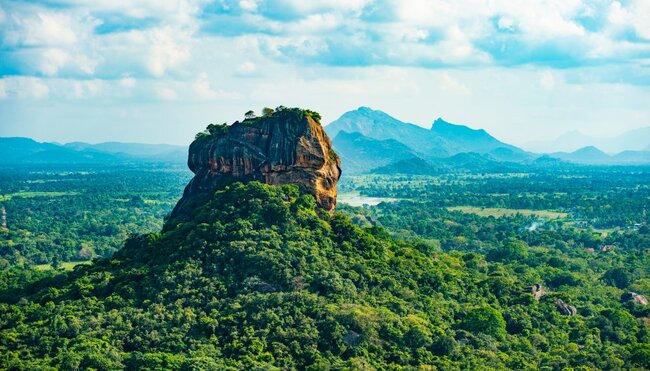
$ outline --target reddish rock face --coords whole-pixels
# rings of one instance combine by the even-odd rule
[[[304,111],[297,109],[286,109],[274,113],[268,117],[236,122],[228,127],[223,127],[212,135],[207,134],[192,143],[189,150],[188,166],[195,175],[186,188],[183,196],[174,209],[172,216],[178,215],[193,195],[214,190],[236,181],[246,182],[258,181],[274,185],[291,183],[299,186],[301,192],[314,195],[318,206],[329,212],[334,210],[336,203],[336,185],[341,175],[340,160],[333,150],[330,140],[320,124]]]

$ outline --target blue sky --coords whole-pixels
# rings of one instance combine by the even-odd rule
[[[0,136],[27,136],[49,141],[127,141],[187,144],[207,123],[235,121],[248,110],[281,105],[306,107],[321,112],[326,123],[361,105],[380,109],[403,120],[429,126],[437,117],[487,130],[501,139],[518,144],[554,138],[571,129],[602,136],[650,125],[650,0],[612,1],[552,0],[509,1],[367,0],[216,0],[178,0],[160,1],[96,0],[4,1],[0,3]]]

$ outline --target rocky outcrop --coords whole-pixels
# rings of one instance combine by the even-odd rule
[[[298,185],[301,192],[313,195],[318,206],[331,213],[336,205],[336,185],[341,175],[340,160],[332,148],[331,142],[318,121],[320,117],[317,113],[300,109],[279,107],[276,111],[266,112],[265,117],[255,118],[250,116],[242,122],[236,122],[231,125],[210,125],[205,133],[200,133],[189,148],[188,166],[195,175],[186,188],[183,196],[172,213],[172,217],[184,212],[190,201],[195,195],[216,190],[236,181],[246,182],[255,181],[276,185],[291,183]]]
[[[623,302],[633,301],[635,304],[644,305],[644,306],[649,304],[648,300],[645,296],[638,294],[634,292],[627,292],[622,295],[621,300]]]
[[[538,283],[533,285],[528,288],[529,291],[538,302],[540,300],[542,296],[546,294],[541,284]]]
[[[555,303],[556,307],[561,314],[564,315],[573,316],[577,314],[577,310],[576,307],[565,303],[560,299],[558,299]]]

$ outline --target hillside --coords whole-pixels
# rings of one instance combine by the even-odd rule
[[[373,174],[398,174],[421,175],[430,175],[440,173],[448,169],[434,166],[430,163],[420,158],[414,157],[416,158],[410,158],[404,159],[382,166],[376,168],[369,171]]]
[[[570,153],[562,152],[549,154],[550,157],[571,163],[585,165],[607,165],[630,166],[640,165],[641,166],[647,166],[650,162],[650,151],[623,151],[614,155],[610,155],[593,146],[588,146]]]
[[[71,149],[52,143],[40,143],[28,138],[14,138],[0,137],[0,164],[8,164],[12,165],[17,164],[114,164],[125,160],[112,154],[95,151],[90,149],[76,150]]]
[[[358,132],[350,133],[341,130],[333,140],[333,146],[345,165],[345,171],[349,174],[366,172],[371,169],[379,167],[402,160],[418,157],[417,153],[405,145],[398,141],[393,139],[380,140],[369,138]]]
[[[523,151],[511,145],[501,142],[489,134],[483,129],[472,129],[463,125],[458,125],[447,122],[440,117],[434,121],[431,128],[431,132],[439,136],[461,148],[463,152],[468,152],[485,153],[499,149],[505,149],[522,153]]]
[[[187,155],[186,150],[181,146],[110,142],[97,144],[91,144],[80,142],[75,142],[62,145],[54,143],[41,143],[28,138],[22,138],[0,137],[0,164],[18,165],[27,164],[39,164],[43,165],[54,164],[106,165],[117,165],[131,163],[168,163],[179,164],[185,162]]]
[[[313,197],[300,194],[296,186],[271,186],[253,182],[246,185],[234,184],[217,192],[190,216],[167,220],[166,231],[132,238],[110,259],[100,260],[90,266],[79,266],[73,273],[38,280],[17,276],[0,291],[0,364],[3,368],[126,369],[221,369],[318,368],[381,369],[422,365],[458,369],[519,369],[551,364],[559,349],[574,349],[562,356],[562,365],[589,364],[601,369],[610,367],[600,353],[605,345],[612,355],[622,351],[616,336],[631,336],[639,331],[635,320],[614,301],[609,316],[613,329],[591,346],[579,349],[565,335],[580,343],[595,323],[561,314],[554,303],[562,295],[548,294],[538,302],[525,289],[531,280],[499,262],[487,262],[476,253],[440,253],[425,245],[394,241],[380,228],[359,229],[344,215],[317,216]],[[643,365],[643,344],[629,346],[632,355],[626,366]],[[521,245],[513,245],[508,254],[516,254]]]
[[[334,139],[334,145],[344,160],[344,171],[348,173],[364,173],[374,169],[383,174],[391,173],[395,174],[434,173],[444,169],[448,171],[486,170],[485,163],[511,162],[523,163],[532,161],[536,156],[511,145],[501,142],[482,129],[476,130],[463,125],[453,124],[438,118],[429,130],[417,125],[403,122],[381,111],[362,106],[357,110],[347,112],[324,128]],[[478,161],[476,165],[461,163],[453,156],[473,153]],[[418,170],[414,161],[427,165]],[[408,168],[401,169],[400,165]]]
[[[86,150],[90,149],[101,152],[119,155],[124,155],[147,160],[153,160],[163,162],[181,163],[185,161],[187,156],[187,148],[183,146],[164,144],[123,143],[121,142],[107,142],[95,144],[91,144],[82,142],[73,142],[63,145],[67,148],[78,150]]]
[[[626,151],[650,151],[650,127],[645,127],[632,130],[610,137],[598,137],[584,134],[578,131],[571,131],[566,133],[551,141],[541,142],[530,142],[525,147],[535,151],[550,152],[562,151],[569,152],[585,147],[593,146],[601,149],[610,154]]]
[[[343,213],[334,211],[341,164],[313,111],[278,106],[277,110],[228,125],[210,125],[190,146],[188,164],[194,175],[172,214],[167,217],[160,232],[132,235],[114,255],[76,266],[71,272],[8,267],[0,273],[0,369],[189,370],[378,370],[443,369],[447,370],[640,369],[650,368],[650,307],[647,303],[650,229],[644,227],[603,237],[590,230],[567,228],[564,220],[540,220],[551,225],[549,229],[527,227],[540,221],[514,211],[509,217],[479,216],[451,201],[497,202],[500,207],[549,202],[566,205],[569,196],[584,202],[610,201],[567,191],[587,188],[585,184],[605,184],[615,192],[627,195],[647,178],[643,171],[613,180],[608,175],[596,182],[587,177],[534,178],[526,174],[488,174],[452,177],[425,184],[422,177],[397,176],[392,183],[381,183],[378,177],[359,180],[384,196],[407,191],[413,201],[382,202],[374,209],[342,207]],[[475,153],[460,153],[438,161],[456,166],[507,166]],[[625,198],[610,203],[607,214],[637,219],[628,211],[639,207]],[[145,204],[143,199],[133,197],[123,208]],[[605,207],[584,205],[583,212],[598,212]],[[428,163],[416,158],[412,167],[426,167]],[[13,232],[3,227],[0,234],[5,240]],[[402,241],[390,233],[412,237]],[[11,241],[5,247],[21,248]]]
[[[612,157],[597,148],[592,146],[588,146],[577,150],[573,152],[569,153],[555,153],[551,154],[552,157],[560,159],[566,161],[574,163],[583,164],[606,164],[612,162]]]
[[[411,148],[414,151],[422,153],[428,156],[443,157],[458,150],[453,144],[446,141],[445,139],[434,134],[430,131],[418,125],[403,122],[381,111],[372,109],[367,107],[360,107],[358,110],[346,112],[339,118],[325,127],[326,132],[333,138],[337,136],[339,132],[344,131],[350,133],[358,132],[367,137],[378,140],[396,140]]]

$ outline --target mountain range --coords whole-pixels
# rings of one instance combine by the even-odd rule
[[[95,144],[76,142],[61,145],[56,143],[41,143],[28,138],[14,137],[0,137],[0,164],[74,164],[115,165],[129,163],[170,163],[179,164],[184,163],[187,155],[185,147],[166,144],[150,144],[110,142]]]
[[[595,147],[609,154],[614,154],[626,151],[650,151],[650,127],[646,127],[628,131],[613,137],[596,137],[587,135],[577,131],[570,131],[551,141],[541,142],[530,142],[524,146],[531,150],[541,152],[552,152],[557,151],[570,152],[587,147]]]
[[[508,169],[512,170],[526,166],[546,167],[576,164],[587,165],[633,165],[650,164],[650,154],[647,143],[650,133],[647,137],[643,128],[623,135],[615,141],[620,149],[629,144],[644,150],[627,150],[611,155],[593,146],[586,146],[571,152],[555,152],[542,155],[527,151],[499,140],[482,129],[473,129],[466,126],[450,123],[440,118],[436,119],[429,128],[401,121],[384,112],[366,107],[361,107],[356,110],[347,112],[324,128],[333,140],[333,144],[343,161],[343,169],[345,173],[395,173],[428,174],[447,171],[492,171]],[[583,136],[585,141],[592,137]]]
[[[341,159],[344,174],[355,174],[372,172],[387,173],[434,173],[450,171],[493,171],[501,169],[515,169],[529,166],[538,167],[561,166],[574,164],[587,165],[650,165],[650,127],[634,130],[612,138],[596,138],[577,132],[567,133],[551,143],[531,143],[527,148],[547,148],[545,154],[530,152],[499,140],[484,130],[448,122],[440,118],[433,121],[429,128],[400,120],[382,111],[365,106],[345,113],[339,118],[324,127]],[[0,164],[94,164],[115,165],[127,163],[166,163],[181,164],[185,162],[187,151],[184,147],[175,145],[108,142],[96,144],[74,142],[61,145],[56,143],[40,143],[28,138],[0,138]]]
[[[381,111],[365,107],[346,113],[324,128],[333,141],[334,147],[343,160],[344,171],[351,173],[367,172],[377,168],[379,172],[409,168],[418,172],[462,167],[467,164],[466,156],[456,156],[462,154],[472,154],[472,158],[481,158],[481,163],[490,162],[530,161],[535,156],[516,147],[498,140],[482,129],[473,129],[463,125],[452,124],[440,118],[436,119],[429,129],[414,124],[401,121]]]
[[[459,153],[468,152],[487,153],[498,148],[506,148],[519,152],[523,152],[514,146],[501,142],[482,129],[478,130],[472,129],[466,126],[449,123],[440,118],[434,121],[430,129],[410,123],[403,122],[381,111],[372,109],[368,107],[361,107],[356,110],[345,113],[338,119],[326,126],[325,129],[331,138],[336,138],[340,132],[359,133],[366,137],[378,140],[385,140],[392,139],[401,142],[416,152],[428,157],[447,157]]]
[[[614,155],[610,155],[593,146],[588,146],[569,153],[565,152],[559,152],[551,154],[552,157],[572,163],[590,165],[641,165],[650,163],[650,151],[636,151],[628,150],[620,152]]]

